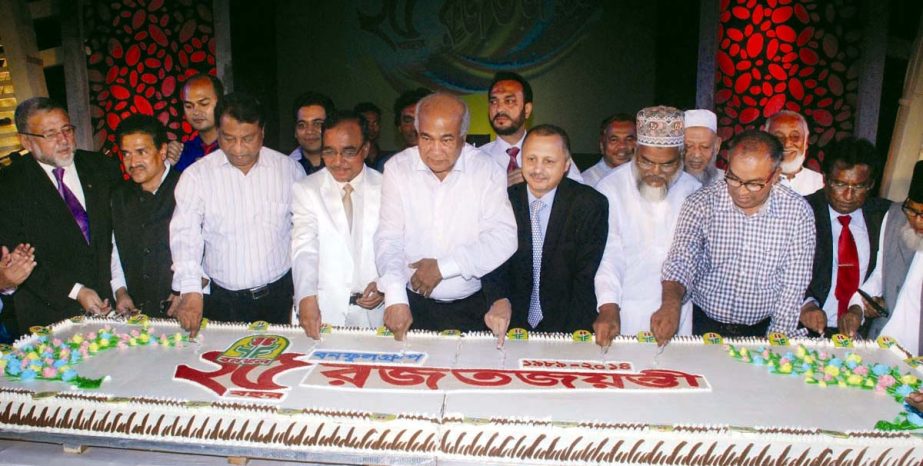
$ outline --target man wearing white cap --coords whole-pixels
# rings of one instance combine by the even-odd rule
[[[632,335],[650,328],[650,317],[661,305],[660,271],[672,241],[674,229],[683,203],[688,196],[700,188],[701,184],[682,170],[684,132],[683,113],[675,108],[659,106],[642,109],[637,115],[637,147],[633,161],[619,167],[597,183],[596,189],[606,196],[609,202],[609,231],[602,261],[595,277],[595,284],[599,314],[594,327],[598,343],[605,348],[616,334]],[[692,304],[683,305],[678,332],[689,336],[692,331]]]
[[[784,148],[780,181],[798,193],[804,196],[811,194],[822,188],[824,184],[823,177],[820,173],[803,166],[806,157],[808,146],[809,130],[806,120],[799,113],[787,110],[783,110],[770,117],[765,124],[763,129],[777,138]]]
[[[685,145],[684,168],[686,172],[694,177],[705,186],[724,176],[724,172],[715,166],[715,161],[723,140],[717,134],[717,117],[712,111],[704,109],[687,110],[684,114],[685,130]]]

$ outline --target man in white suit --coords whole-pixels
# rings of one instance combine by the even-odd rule
[[[369,151],[368,126],[364,118],[353,112],[341,112],[328,117],[324,124],[322,154],[325,168],[296,183],[293,190],[293,218],[292,251],[293,273],[299,323],[309,337],[318,339],[322,322],[334,325],[377,328],[383,321],[383,294],[378,291],[373,241],[373,236],[378,226],[382,175],[364,166]]]

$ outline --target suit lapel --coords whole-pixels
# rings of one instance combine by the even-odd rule
[[[564,178],[558,186],[555,195],[545,235],[542,251],[543,263],[548,263],[545,258],[552,257],[556,249],[562,234],[564,224],[573,196],[573,191],[569,183],[570,179]]]

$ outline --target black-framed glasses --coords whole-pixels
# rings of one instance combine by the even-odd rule
[[[73,125],[66,125],[57,130],[52,130],[41,134],[22,131],[17,132],[20,134],[49,140],[56,139],[62,135],[69,137],[74,135],[76,127]]]
[[[774,171],[764,181],[743,181],[736,177],[728,173],[725,174],[725,180],[728,186],[735,189],[739,188],[743,185],[749,192],[758,192],[764,189],[772,178]]]
[[[902,205],[901,209],[902,209],[903,213],[910,218],[914,218],[918,220],[923,220],[923,212],[916,210],[909,206],[906,200]]]
[[[838,181],[834,180],[829,182],[826,184],[834,190],[841,193],[849,190],[857,194],[862,194],[869,191],[872,187],[872,183],[860,184],[851,184],[845,183]]]

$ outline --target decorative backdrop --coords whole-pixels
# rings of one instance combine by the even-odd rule
[[[806,117],[810,130],[807,166],[818,170],[823,156],[823,148],[833,140],[850,135],[853,130],[858,87],[860,48],[863,27],[858,0],[721,0],[719,22],[715,101],[720,136],[725,140],[742,131],[760,126],[769,116],[782,109],[797,111]]]
[[[193,136],[193,129],[182,119],[181,87],[188,77],[201,72],[216,74],[215,49],[211,3],[191,0],[112,0],[86,2],[84,14],[91,110],[95,147],[111,147],[115,140],[115,130],[122,119],[134,113],[153,115],[166,125],[169,132],[184,142]]]

